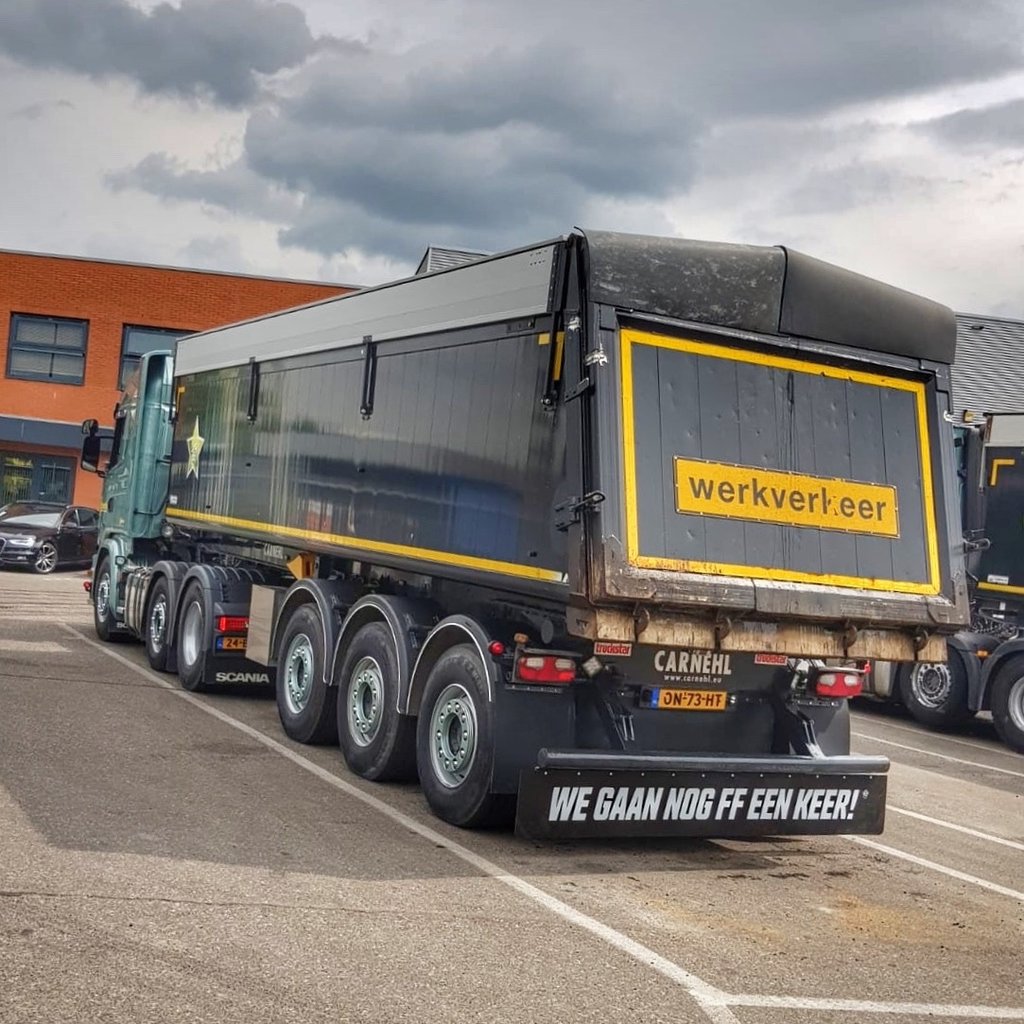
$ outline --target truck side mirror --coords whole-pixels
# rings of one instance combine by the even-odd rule
[[[83,421],[82,432],[86,435],[83,439],[80,463],[82,470],[95,473],[101,477],[105,475],[99,468],[101,448],[101,439],[99,435],[99,426],[96,419]]]

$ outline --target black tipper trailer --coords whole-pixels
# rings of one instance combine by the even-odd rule
[[[518,789],[520,829],[538,835],[879,831],[884,807],[884,758],[850,758],[845,694],[855,675],[832,678],[818,659],[939,659],[966,609],[948,431],[940,429],[955,343],[953,314],[937,304],[786,250],[587,231],[463,266],[181,339],[174,371],[175,426],[162,557],[191,566],[185,573],[148,564],[134,604],[142,617],[154,575],[177,576],[170,629],[188,621],[187,572],[208,615],[242,611],[249,622],[248,658],[276,669],[282,722],[296,739],[332,739],[333,709],[347,762],[367,778],[394,775],[415,757],[427,800],[438,814],[461,825],[484,822]],[[354,659],[353,644],[376,621],[394,652]],[[304,606],[314,642],[297,648],[294,620]]]

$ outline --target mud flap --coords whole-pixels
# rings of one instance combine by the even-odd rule
[[[887,781],[884,771],[848,773],[808,770],[803,764],[799,771],[647,770],[577,770],[555,767],[539,767],[521,772],[516,827],[519,835],[540,839],[565,839],[607,837],[737,837],[793,835],[875,834],[883,832]]]

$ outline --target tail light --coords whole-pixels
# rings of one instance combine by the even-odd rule
[[[248,628],[248,617],[242,616],[218,616],[215,621],[215,627],[217,632],[222,633],[229,633],[246,632]]]
[[[820,696],[838,698],[850,698],[861,695],[863,691],[863,674],[859,671],[848,669],[826,669],[818,673],[814,678],[815,692]]]
[[[570,683],[576,678],[577,667],[574,659],[562,656],[530,653],[523,653],[518,658],[516,664],[516,677],[524,682],[562,685]]]

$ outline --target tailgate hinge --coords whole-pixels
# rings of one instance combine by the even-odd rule
[[[581,379],[577,384],[567,391],[562,402],[566,404],[580,397],[593,389],[594,384],[589,376]]]
[[[579,523],[583,512],[592,510],[606,499],[606,495],[599,491],[593,491],[580,498],[574,495],[554,507],[554,512],[556,513],[555,528],[560,531],[567,530],[569,526]]]

